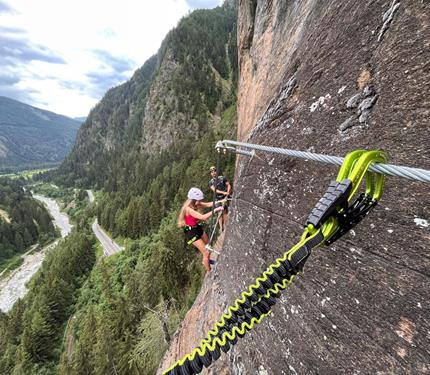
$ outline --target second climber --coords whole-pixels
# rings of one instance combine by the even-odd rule
[[[227,177],[223,176],[219,170],[218,172],[216,166],[211,166],[210,169],[211,180],[209,182],[209,187],[214,193],[217,201],[223,200],[225,201],[223,213],[218,222],[221,233],[224,230],[227,223],[228,215],[228,210],[227,199],[229,198],[231,190],[231,185]]]
[[[203,230],[202,223],[211,217],[213,212],[217,212],[223,210],[223,207],[218,207],[204,214],[199,211],[203,208],[208,208],[213,206],[213,202],[203,202],[204,195],[200,189],[193,187],[188,191],[187,198],[182,207],[178,219],[178,226],[183,227],[187,243],[196,247],[203,255],[203,264],[207,272],[211,270],[209,258],[209,252],[205,246],[209,243],[208,235]]]

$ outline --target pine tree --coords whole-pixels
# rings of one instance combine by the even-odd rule
[[[22,236],[19,232],[16,232],[15,235],[15,244],[17,249],[21,251],[21,250],[25,249],[25,243]]]
[[[55,332],[54,328],[48,319],[49,315],[50,315],[46,307],[41,306],[38,310],[34,311],[32,316],[30,325],[24,330],[22,341],[24,350],[30,357],[33,362],[48,361],[53,358],[53,350],[55,346],[55,342],[52,341],[55,336]]]
[[[25,227],[24,232],[23,239],[25,246],[26,247],[30,246],[34,242],[32,237],[27,227],[26,229]]]

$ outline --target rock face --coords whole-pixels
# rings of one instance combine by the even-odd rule
[[[170,50],[168,50],[160,66],[158,76],[154,81],[150,89],[147,102],[145,108],[145,114],[141,125],[143,134],[142,141],[142,149],[148,149],[155,148],[162,149],[171,144],[175,137],[173,132],[180,133],[190,120],[183,113],[178,112],[176,116],[169,115],[177,106],[177,96],[170,89],[169,84],[172,76],[178,73],[180,66],[173,58]]]
[[[391,163],[430,169],[430,101],[430,4],[425,1],[269,1],[249,0],[240,2],[238,31],[240,68],[239,99],[239,140],[338,156],[359,148],[387,150]],[[381,202],[359,226],[331,246],[313,251],[303,273],[283,294],[270,317],[241,340],[204,373],[221,374],[430,374],[430,307],[430,259],[428,255],[430,240],[430,200],[428,184],[392,177],[388,180]],[[205,309],[199,309],[199,299],[187,318],[201,322],[215,322],[213,312],[230,303],[277,257],[297,242],[308,214],[337,173],[335,166],[261,153],[250,162],[246,157],[239,157],[235,181],[234,201],[218,268],[205,283],[200,298],[204,298]],[[195,328],[184,322],[184,329],[177,332],[171,348],[176,355],[168,355],[162,369],[180,357],[176,347],[193,337],[204,337],[203,327]]]

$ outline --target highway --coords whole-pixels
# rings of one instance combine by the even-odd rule
[[[120,251],[125,248],[120,246],[110,238],[98,223],[96,219],[92,225],[93,232],[102,245],[103,249],[104,256],[109,256]],[[94,193],[90,190],[86,190],[89,198],[90,203],[95,203]]]
[[[97,221],[97,218],[92,225],[92,229],[97,238],[100,242],[102,244],[104,256],[109,256],[120,251],[124,249],[124,248],[120,246],[108,236],[100,226]]]

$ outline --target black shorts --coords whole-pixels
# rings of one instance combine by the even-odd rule
[[[203,229],[201,225],[199,225],[192,227],[186,226],[184,229],[185,236],[187,243],[187,244],[191,245],[192,243],[196,241],[202,237],[204,233]]]

